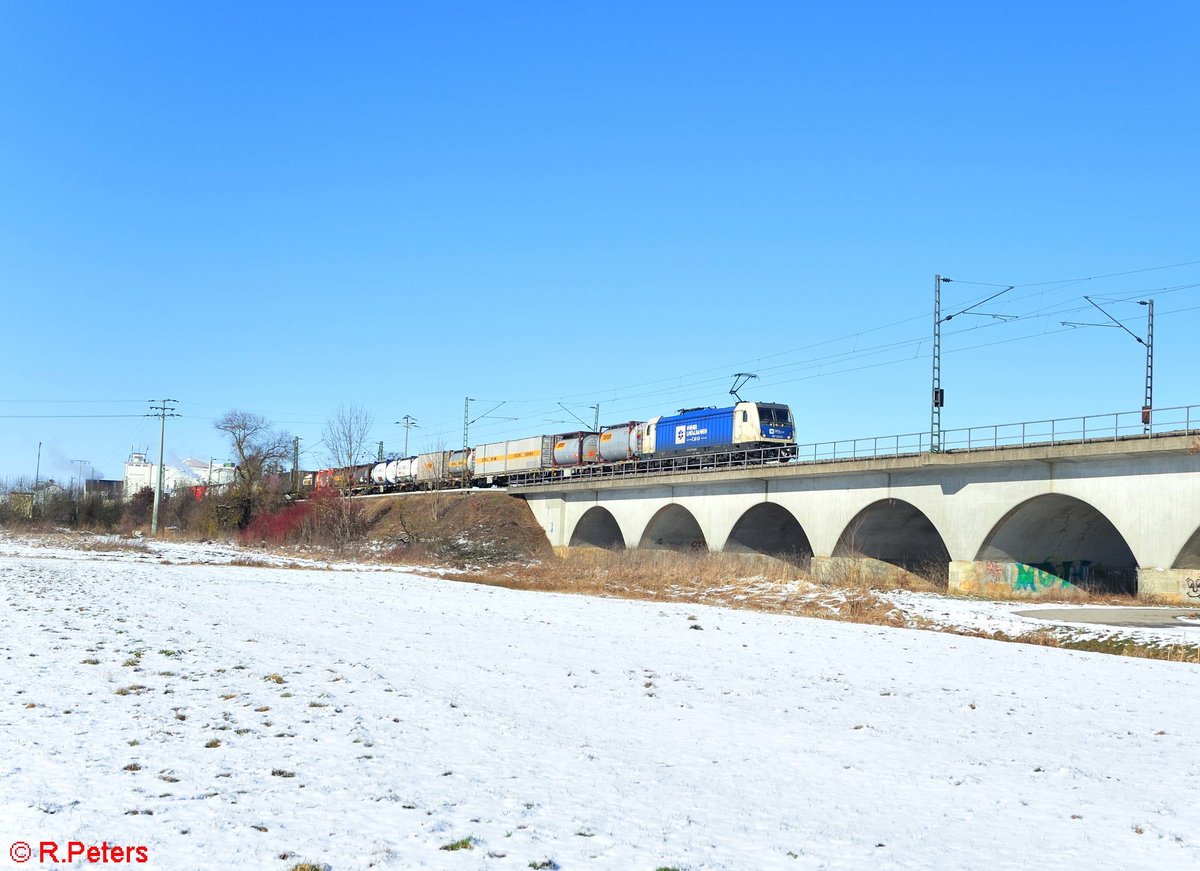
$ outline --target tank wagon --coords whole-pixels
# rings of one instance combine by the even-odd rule
[[[483,444],[467,450],[438,451],[361,466],[352,470],[350,489],[358,493],[468,486],[501,486],[511,483],[532,483],[583,474],[660,472],[676,468],[701,468],[721,463],[746,465],[787,461],[795,455],[795,427],[789,406],[776,403],[740,402],[733,406],[683,409],[674,414],[602,427],[599,432],[582,431],[555,435],[543,435]],[[316,486],[347,488],[343,471],[327,469],[316,473]]]

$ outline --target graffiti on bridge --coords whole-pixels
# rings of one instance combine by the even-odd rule
[[[1186,583],[1187,595],[1190,598],[1200,598],[1200,578],[1192,578],[1188,577],[1185,582]]]
[[[986,562],[985,567],[986,582],[1007,585],[1014,592],[1034,593],[1054,589],[1068,590],[1079,584],[1084,584],[1092,580],[1092,562],[1087,560],[1063,561],[1057,564],[1048,559],[1036,564]]]

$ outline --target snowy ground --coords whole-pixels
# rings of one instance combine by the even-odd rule
[[[0,540],[0,867],[13,867],[7,845],[19,839],[147,844],[151,868],[289,868],[302,859],[334,868],[609,868],[936,868],[1200,868],[1200,667],[738,610],[521,592],[342,565],[335,570],[232,566],[238,555],[183,544],[144,552],[51,550]],[[917,599],[906,609],[945,610],[948,621],[1007,620],[1008,606]],[[471,850],[439,849],[469,837]]]

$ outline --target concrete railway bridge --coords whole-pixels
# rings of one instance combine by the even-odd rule
[[[889,456],[580,480],[571,478],[508,489],[526,499],[555,548],[632,548],[760,554],[810,564],[815,575],[839,570],[850,560],[875,571],[912,571],[947,582],[951,589],[988,591],[999,586],[1032,594],[1073,585],[1200,604],[1200,452],[1190,424],[1185,433]]]

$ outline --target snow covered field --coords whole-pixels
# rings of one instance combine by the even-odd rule
[[[302,859],[334,868],[719,868],[740,869],[1197,868],[1200,856],[1200,667],[919,632],[705,607],[529,593],[343,565],[335,570],[231,566],[237,551],[178,545],[142,552],[53,550],[0,540],[0,868],[35,867],[38,841],[147,845],[150,868],[290,868]],[[977,619],[952,602],[946,619],[1024,620],[1000,605]],[[35,861],[18,866],[7,853],[17,839],[34,845]],[[943,607],[921,599],[905,610]],[[472,849],[442,850],[466,838]]]

